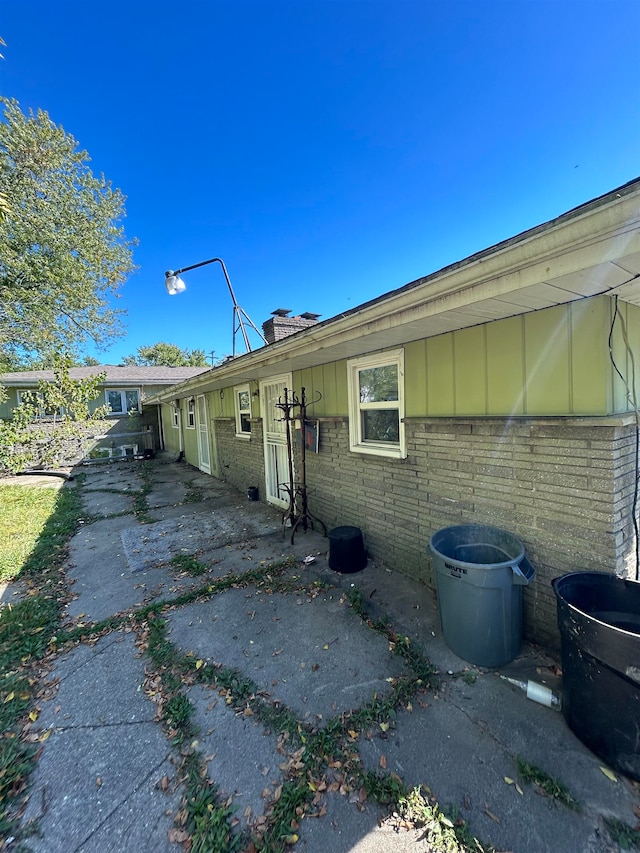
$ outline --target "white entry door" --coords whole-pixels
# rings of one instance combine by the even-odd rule
[[[196,418],[197,422],[199,467],[203,472],[210,474],[211,472],[210,451],[208,423],[206,403],[206,399],[204,395],[199,395],[197,398]]]
[[[284,398],[284,388],[292,390],[292,378],[290,374],[271,378],[260,385],[261,403],[261,410],[264,432],[265,482],[266,498],[268,502],[282,508],[287,508],[289,504],[288,493],[282,489],[282,484],[289,484],[289,469],[287,447],[286,426],[283,420],[284,413],[274,405]]]

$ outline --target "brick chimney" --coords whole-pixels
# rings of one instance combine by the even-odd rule
[[[274,343],[286,337],[316,324],[321,315],[307,312],[297,316],[290,317],[291,309],[279,308],[272,312],[272,317],[262,324],[264,336],[268,344]]]

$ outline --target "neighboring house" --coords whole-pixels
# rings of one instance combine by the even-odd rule
[[[308,397],[308,418],[319,423],[318,451],[305,454],[309,509],[329,527],[354,524],[362,529],[369,553],[432,587],[436,586],[428,546],[430,535],[444,526],[476,522],[507,528],[522,540],[538,574],[524,592],[524,630],[527,638],[552,646],[559,644],[552,578],[573,570],[599,570],[637,579],[638,441],[637,397],[640,393],[640,180],[636,180],[546,223],[355,308],[223,364],[157,395],[166,449],[183,451],[188,462],[243,489],[258,485],[261,498],[279,507],[286,507],[287,452],[281,411],[274,406],[287,388]]]
[[[69,370],[70,379],[83,379],[104,373],[105,378],[100,387],[100,394],[90,405],[91,412],[106,405],[108,412],[106,418],[100,421],[99,432],[93,435],[89,456],[93,458],[119,458],[141,454],[146,450],[157,450],[162,443],[156,407],[146,408],[144,404],[148,397],[157,393],[165,387],[194,377],[208,368],[204,367],[150,367],[100,365],[87,367],[74,367]],[[6,373],[0,376],[0,384],[7,389],[7,400],[0,404],[0,419],[10,419],[14,408],[19,404],[26,393],[33,394],[42,380],[51,381],[55,378],[53,369]],[[50,420],[53,414],[43,409],[39,413],[43,424]]]

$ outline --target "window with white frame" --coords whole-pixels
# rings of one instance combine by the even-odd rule
[[[124,389],[111,389],[105,389],[105,399],[108,410],[108,416],[117,416],[140,411],[140,392],[138,388]]]
[[[43,394],[39,391],[33,390],[23,390],[17,389],[17,402],[19,406],[24,404],[34,407],[34,416],[39,419],[47,419],[56,416],[62,416],[65,410],[61,407],[54,407],[45,405]]]
[[[180,425],[180,409],[178,405],[173,405],[171,411],[171,415],[172,419],[171,423],[172,427],[178,429]]]
[[[189,429],[195,429],[196,421],[195,398],[189,398],[187,402],[187,420],[186,427]]]
[[[402,458],[406,457],[406,449],[404,423],[404,350],[397,349],[348,361],[349,429],[351,451],[355,452]]]
[[[241,437],[249,437],[251,433],[251,394],[249,385],[234,387],[235,414],[236,424],[236,436]]]

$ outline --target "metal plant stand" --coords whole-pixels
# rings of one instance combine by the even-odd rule
[[[305,389],[303,386],[299,399],[294,390],[284,389],[284,399],[280,397],[275,406],[282,411],[286,434],[289,482],[279,485],[288,495],[289,505],[282,516],[283,538],[289,525],[291,529],[291,543],[293,544],[296,530],[300,525],[306,533],[309,526],[313,527],[314,519],[322,526],[325,536],[327,536],[326,525],[309,511],[306,478],[306,447],[304,434],[306,419],[307,403]],[[291,423],[296,417],[300,419],[302,429],[300,481],[294,481],[293,455],[293,448],[291,436]],[[295,509],[299,505],[299,512]]]

